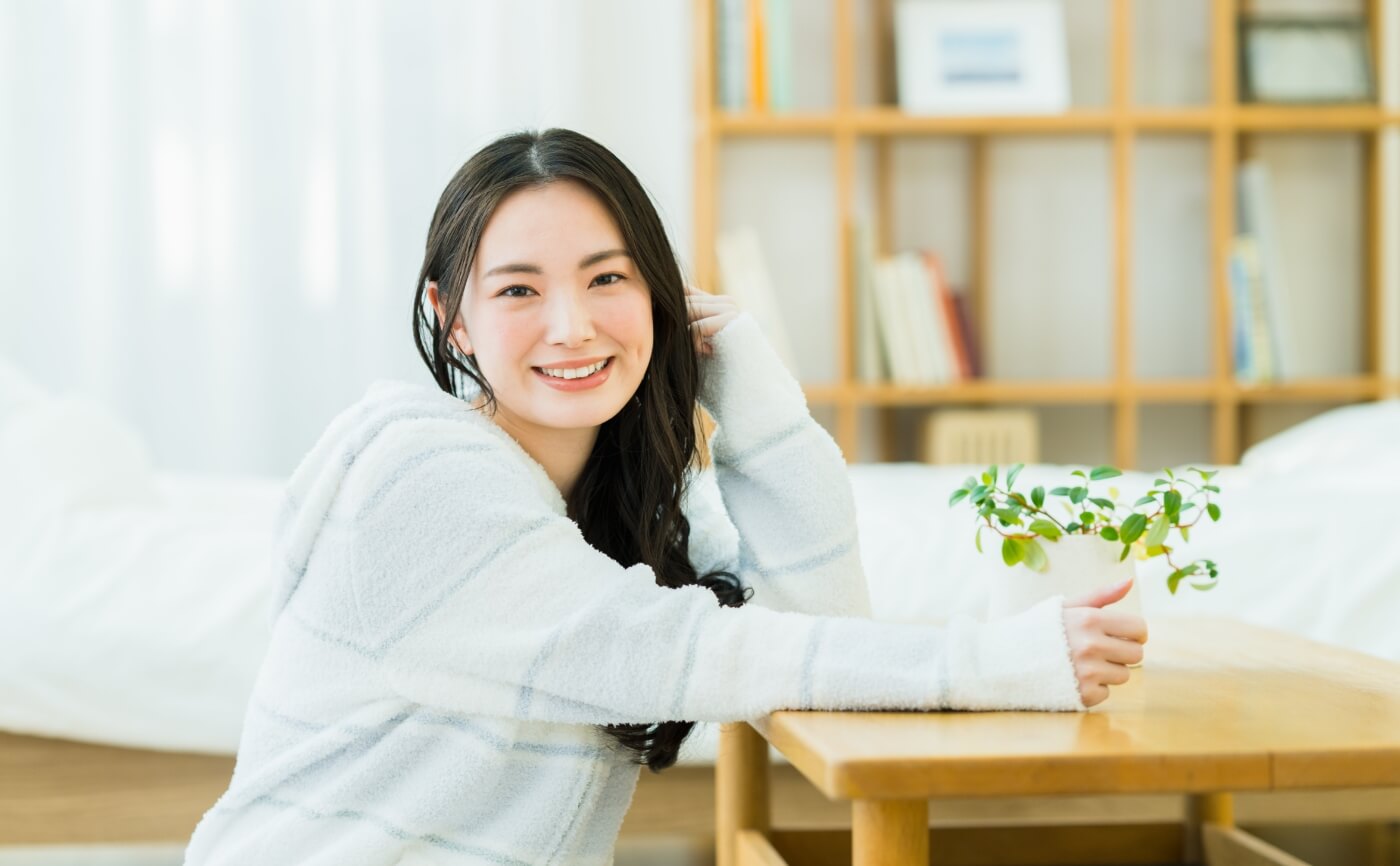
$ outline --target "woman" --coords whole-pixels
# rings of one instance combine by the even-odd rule
[[[436,386],[380,381],[335,420],[292,476],[279,530],[280,593],[270,646],[250,704],[233,781],[190,840],[187,863],[330,864],[461,863],[608,864],[642,764],[658,772],[671,765],[694,722],[746,720],[780,708],[926,708],[1083,710],[1141,658],[1142,621],[1050,600],[1020,616],[989,625],[960,621],[947,628],[871,622],[843,459],[751,318],[727,299],[687,291],[657,213],[633,174],[604,147],[576,132],[556,129],[505,136],[473,156],[447,185],[432,220],[414,307],[416,342]],[[697,401],[718,423],[711,450],[719,490],[707,506],[697,467]],[[1126,592],[1126,585],[1085,603],[1107,604]]]

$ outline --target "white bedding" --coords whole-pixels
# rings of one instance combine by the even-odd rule
[[[201,478],[155,473],[137,435],[93,403],[47,397],[0,371],[0,729],[145,748],[232,753],[267,633],[268,590],[263,563],[283,481],[273,478]],[[1183,557],[1209,556],[1220,564],[1220,587],[1210,592],[1167,595],[1161,559],[1138,564],[1147,617],[1194,612],[1230,616],[1400,661],[1400,536],[1390,530],[1389,498],[1400,483],[1400,401],[1332,412],[1262,444],[1219,475],[1224,520],[1199,527]],[[876,618],[940,622],[957,613],[982,614],[986,569],[998,567],[973,549],[971,510],[945,504],[971,467],[888,464],[851,466],[862,548]],[[715,731],[706,728],[687,743],[682,763],[713,761]],[[1017,486],[1065,484],[1069,467],[1030,466]],[[1130,473],[1114,482],[1131,501],[1151,483],[1152,474]]]

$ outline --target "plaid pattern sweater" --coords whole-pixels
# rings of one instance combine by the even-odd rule
[[[714,336],[715,355],[703,360],[701,401],[715,418],[714,465],[688,487],[684,501],[692,526],[691,560],[700,572],[726,567],[755,592],[743,608],[723,608],[705,587],[660,588],[645,564],[625,568],[586,543],[542,467],[494,422],[438,388],[381,379],[333,421],[290,478],[274,544],[277,591],[271,640],[247,712],[231,786],[199,824],[186,850],[186,864],[385,866],[389,864],[608,864],[640,771],[597,725],[678,720],[718,722],[752,719],[777,709],[940,708],[1082,710],[1057,597],[1001,623],[954,622],[944,627],[872,621],[859,558],[853,500],[839,448],[808,412],[803,394],[747,313]]]

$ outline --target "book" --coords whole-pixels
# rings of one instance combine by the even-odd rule
[[[716,240],[716,253],[721,291],[733,297],[740,309],[750,312],[789,371],[800,380],[799,369],[781,314],[776,293],[756,231],[748,226],[722,233]]]
[[[876,253],[873,233],[868,223],[858,220],[851,225],[851,242],[852,283],[855,293],[856,337],[856,371],[858,380],[867,383],[876,383],[887,380],[891,376],[880,326],[874,282]]]
[[[882,258],[874,264],[874,284],[879,320],[891,381],[900,384],[917,384],[920,379],[920,366],[912,346],[914,334],[909,328],[902,286],[900,261],[896,258]]]
[[[1238,173],[1238,232],[1253,239],[1254,250],[1246,254],[1256,267],[1251,273],[1251,286],[1257,286],[1260,297],[1253,299],[1254,308],[1267,319],[1268,358],[1267,373],[1269,378],[1281,380],[1298,375],[1298,350],[1289,308],[1286,282],[1281,263],[1275,224],[1272,188],[1266,166],[1257,160],[1242,162]],[[1253,348],[1257,355],[1265,347],[1255,344]]]
[[[950,287],[960,331],[966,349],[970,378],[981,378],[984,374],[979,338],[973,322],[969,302],[965,293],[955,287]]]
[[[1257,376],[1254,366],[1251,326],[1252,316],[1252,303],[1249,283],[1250,279],[1246,257],[1240,250],[1241,237],[1236,237],[1232,241],[1227,261],[1227,272],[1232,306],[1231,329],[1233,348],[1232,358],[1235,378],[1242,382],[1255,381]]]
[[[748,39],[747,0],[719,0],[716,19],[716,62],[718,101],[720,107],[732,111],[743,111],[747,106],[748,82]]]
[[[926,384],[940,384],[949,381],[951,373],[947,365],[947,355],[933,300],[928,273],[919,254],[910,252],[897,255],[901,270],[902,285],[909,311],[909,322],[913,329],[913,343],[919,362],[919,382]]]
[[[749,72],[749,83],[748,104],[752,110],[761,112],[768,110],[766,41],[765,28],[765,12],[763,0],[748,0],[747,8]]]
[[[774,111],[789,111],[794,107],[793,88],[792,31],[792,0],[754,0],[764,3],[764,14],[763,28],[766,38],[765,64],[766,68],[768,107]]]
[[[1239,264],[1239,271],[1242,284],[1241,291],[1242,326],[1245,332],[1245,344],[1247,351],[1246,365],[1242,381],[1265,382],[1278,379],[1277,339],[1273,331],[1273,319],[1267,308],[1270,301],[1265,283],[1261,252],[1256,239],[1247,235],[1240,235],[1233,240],[1232,252]]]
[[[952,374],[950,380],[961,381],[972,377],[970,361],[951,290],[946,280],[939,256],[931,251],[922,251],[922,257],[928,276],[939,327],[942,333],[947,365]]]

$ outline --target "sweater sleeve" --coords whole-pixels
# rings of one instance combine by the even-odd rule
[[[426,450],[409,436],[395,448],[359,462],[378,469],[356,497],[348,535],[350,583],[366,646],[391,689],[412,702],[456,712],[578,724],[645,723],[672,720],[724,722],[757,717],[778,709],[1081,709],[1062,626],[1059,598],[991,626],[965,621],[943,628],[720,605],[704,587],[663,588],[645,564],[625,568],[585,542],[576,524],[546,504],[519,458],[503,445],[468,441]]]
[[[785,368],[750,313],[742,313],[711,338],[715,354],[703,360],[700,400],[718,424],[712,442],[714,470],[723,506],[738,533],[737,561],[731,564],[743,584],[755,589],[751,603],[773,609],[821,614],[869,617],[871,612],[867,586],[860,559],[854,499],[841,450],[828,433],[810,414],[800,385]]]

